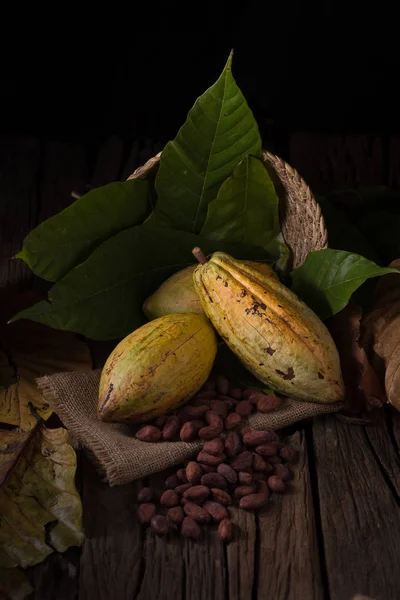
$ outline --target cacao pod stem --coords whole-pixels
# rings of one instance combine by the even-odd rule
[[[194,249],[193,247],[192,253],[196,259],[197,259],[200,264],[204,264],[209,261],[208,260],[206,256],[200,247],[195,247]]]

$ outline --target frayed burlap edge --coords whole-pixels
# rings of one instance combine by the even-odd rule
[[[197,452],[205,442],[199,440],[191,443],[175,442],[144,443],[134,437],[135,428],[127,425],[104,423],[97,418],[97,402],[100,370],[89,372],[58,373],[54,375],[42,377],[36,381],[45,399],[59,416],[63,423],[88,452],[102,478],[112,486],[127,483],[147,476],[183,462]],[[276,430],[315,416],[338,411],[344,406],[340,403],[324,404],[297,401],[287,398],[281,407],[272,413],[266,414],[257,413],[251,416],[248,422],[256,429],[270,428]]]

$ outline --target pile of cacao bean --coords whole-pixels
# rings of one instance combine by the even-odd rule
[[[280,442],[278,435],[272,430],[258,431],[247,425],[238,432],[230,431],[223,441],[219,436],[206,441],[202,449],[197,455],[196,460],[189,461],[173,475],[168,477],[165,482],[165,490],[161,496],[157,507],[153,491],[150,487],[142,488],[138,495],[139,508],[137,513],[140,522],[151,527],[152,531],[158,535],[166,535],[170,529],[180,529],[181,535],[197,541],[201,535],[201,526],[218,522],[218,537],[225,542],[229,542],[233,535],[233,525],[228,513],[229,507],[238,504],[240,508],[250,511],[256,510],[266,505],[272,492],[283,493],[291,477],[291,472],[285,463],[292,459],[293,451],[291,447]],[[215,427],[211,421],[209,427]]]
[[[196,439],[211,440],[219,436],[224,432],[239,428],[253,412],[267,413],[279,408],[281,401],[277,396],[264,394],[259,388],[243,388],[232,385],[224,375],[218,375],[209,379],[203,387],[189,402],[169,416],[163,416],[156,419],[151,423],[140,428],[135,434],[138,439],[145,442],[178,441],[190,442]]]

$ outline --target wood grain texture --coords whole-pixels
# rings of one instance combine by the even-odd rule
[[[13,260],[12,258],[21,248],[23,239],[37,223],[38,201],[37,187],[41,160],[41,147],[39,139],[10,138],[0,137],[0,287],[16,283],[28,283],[32,279],[30,271],[21,260]]]
[[[361,426],[347,425],[331,416],[314,419],[313,432],[320,508],[330,600],[352,599],[357,594],[364,594],[378,600],[394,600],[400,598],[400,572],[397,567],[399,552],[400,526],[400,510],[395,497],[387,484]]]
[[[358,185],[376,185],[382,183],[384,170],[384,161],[382,143],[380,136],[358,135],[349,136],[331,135],[320,135],[304,133],[297,133],[290,138],[290,164],[296,168],[316,193],[323,193],[336,189],[341,189]]]
[[[136,507],[137,483],[111,488],[101,481],[93,466],[87,457],[83,455],[82,462],[84,525],[86,537],[81,552],[79,586],[79,600],[132,600],[135,596],[140,577],[142,556],[142,534],[141,527],[136,517]]]
[[[43,162],[40,185],[39,187],[40,197],[38,223],[54,215],[72,203],[74,199],[71,195],[71,191],[83,191],[88,176],[86,152],[83,146],[79,144],[66,142],[56,142],[50,141],[44,145]]]
[[[372,425],[365,427],[365,432],[368,440],[375,454],[375,458],[387,479],[388,484],[390,485],[400,501],[400,458],[397,445],[391,437],[390,426],[390,406],[374,412]]]
[[[284,439],[296,450],[296,457],[291,466],[293,477],[286,494],[271,494],[270,504],[258,514],[258,560],[256,564],[257,580],[257,599],[272,598],[279,600],[322,600],[326,597],[322,582],[319,553],[316,532],[316,524],[313,504],[306,443],[304,430]]]
[[[80,549],[76,548],[71,548],[62,554],[55,553],[51,555],[41,564],[27,570],[27,575],[34,590],[31,596],[31,600],[72,600],[77,598],[78,593],[79,571]]]
[[[183,552],[185,568],[185,596],[186,600],[225,600],[226,570],[223,544],[217,539],[216,528],[208,527],[204,527],[202,540],[198,542],[193,542],[189,540],[183,541]],[[234,596],[231,599],[236,600]]]
[[[230,509],[231,519],[234,525],[234,536],[232,541],[226,548],[227,560],[229,598],[237,600],[246,600],[252,597],[253,589],[255,578],[255,558],[257,527],[255,515],[249,512],[243,511],[237,508]]]
[[[121,139],[114,135],[107,137],[99,149],[93,174],[90,183],[91,187],[95,188],[120,179],[120,175],[122,160],[124,149],[124,145]]]

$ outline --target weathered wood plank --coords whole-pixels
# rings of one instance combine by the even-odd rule
[[[395,497],[387,484],[368,442],[363,427],[346,424],[329,415],[313,420],[313,435],[318,483],[320,509],[330,600],[341,600],[363,594],[377,599],[394,600],[400,598],[400,571],[394,566],[398,564],[400,530],[400,510]]]
[[[295,133],[290,140],[290,164],[296,168],[315,192],[324,193],[328,191],[361,185],[371,185],[382,184],[384,171],[384,160],[382,142],[380,136],[358,135],[347,136],[333,135],[317,135],[305,133]]]
[[[107,138],[100,147],[98,152],[95,169],[91,179],[91,187],[95,188],[111,182],[119,180],[124,147],[124,145],[121,139],[114,135]]]
[[[161,538],[153,534],[150,528],[146,528],[144,535],[143,558],[143,574],[140,587],[138,591],[137,600],[146,600],[150,598],[156,598],[160,600],[184,597],[184,565],[182,551],[182,542],[177,531],[171,530],[167,537]],[[153,489],[159,499],[164,489],[164,482],[166,477],[175,471],[165,472],[154,475],[150,478],[148,483]]]
[[[202,540],[198,542],[193,542],[186,539],[183,543],[183,552],[185,567],[185,596],[186,600],[221,600],[225,599],[226,576],[226,567],[223,544],[217,539],[216,528],[204,527]],[[230,600],[236,600],[233,595]]]
[[[140,578],[142,555],[142,531],[136,517],[136,506],[137,484],[130,484],[111,488],[108,484],[103,483],[88,458],[84,455],[82,459],[83,503],[83,520],[86,539],[83,545],[80,564],[79,591],[79,600],[111,600],[133,600]]]
[[[74,600],[78,594],[79,563],[80,557],[80,549],[76,548],[71,548],[62,554],[55,553],[51,555],[39,566],[32,568],[27,571],[27,575],[34,589],[31,598],[35,600]]]
[[[0,137],[0,287],[16,283],[27,282],[31,281],[31,274],[29,270],[21,260],[13,260],[12,257],[20,250],[23,239],[36,224],[37,220],[37,185],[40,166],[41,150],[40,140],[35,139],[12,138]]]
[[[285,441],[293,446],[296,452],[296,458],[292,465],[293,478],[287,492],[283,494],[272,494],[269,506],[258,514],[258,559],[256,563],[257,581],[257,600],[268,598],[276,600],[322,600],[327,597],[323,588],[317,539],[306,443],[304,430],[289,437]]]
[[[257,528],[254,514],[233,507],[230,511],[231,519],[234,525],[234,538],[228,546],[226,551],[227,557],[227,563],[229,594],[229,599],[240,600],[246,600],[252,597],[255,575],[255,557]]]
[[[81,144],[64,142],[56,142],[50,141],[45,144],[43,160],[42,177],[40,185],[40,209],[38,223],[57,213],[72,203],[74,200],[70,193],[75,190],[83,190],[88,177],[86,154],[85,148]]]
[[[376,459],[379,463],[390,484],[395,492],[400,501],[400,459],[398,449],[392,441],[390,429],[387,422],[388,415],[386,409],[376,410],[373,416],[373,425],[365,427],[365,431],[366,435],[376,455]]]

